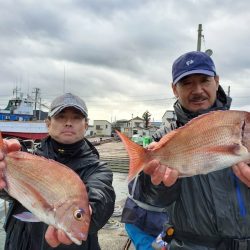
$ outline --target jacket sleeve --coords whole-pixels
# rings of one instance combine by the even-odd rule
[[[167,201],[166,201],[168,205],[175,201],[179,196],[180,195],[181,185],[181,179],[178,179],[175,184],[170,187],[167,187],[162,184],[155,186],[150,182],[148,181],[149,177],[145,174],[143,173],[140,178],[143,180],[139,181],[145,185],[145,189],[147,186],[148,188],[150,184],[151,186],[150,190],[152,190],[152,193],[158,193],[163,192],[164,196],[168,197],[167,198]],[[168,133],[177,128],[177,124],[176,121],[172,121],[167,125],[169,126],[165,126],[157,130],[152,136],[152,137],[156,142],[160,141],[163,136]],[[162,195],[158,195],[160,197],[162,197]],[[156,195],[155,195],[156,198],[158,196]],[[146,186],[145,184],[146,182]]]
[[[143,172],[141,172],[138,178],[138,183],[136,187],[135,191],[133,195],[135,199],[144,202],[153,206],[162,207],[166,207],[176,200],[179,197],[181,188],[181,180],[177,180],[177,182],[173,185],[169,187],[166,187],[162,182],[158,185],[156,185],[152,184],[150,176],[146,174]],[[130,189],[131,191],[131,186]]]
[[[157,130],[152,136],[153,140],[157,142],[160,141],[161,138],[166,134],[177,128],[176,121],[172,121],[168,126],[164,126]]]
[[[114,189],[112,185],[113,177],[112,171],[108,168],[107,164],[96,159],[92,166],[88,167],[88,173],[84,176],[84,180],[87,190],[89,199],[89,203],[92,209],[92,214],[90,227],[89,232],[90,234],[96,232],[104,226],[113,213],[114,209],[115,201],[115,193]]]

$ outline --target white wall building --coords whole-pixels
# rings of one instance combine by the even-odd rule
[[[85,134],[86,137],[90,137],[94,136],[95,132],[94,127],[93,125],[88,125],[88,128]]]
[[[174,110],[167,110],[164,114],[162,118],[162,126],[168,125],[170,122],[176,119],[176,115]]]
[[[110,137],[111,135],[111,123],[109,121],[105,120],[94,120],[94,130],[95,136],[105,136]]]

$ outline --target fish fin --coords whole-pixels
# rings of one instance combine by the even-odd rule
[[[153,150],[159,149],[159,148],[163,147],[167,143],[174,138],[176,134],[182,133],[186,133],[188,127],[192,127],[194,129],[198,128],[200,126],[204,126],[203,124],[209,123],[213,123],[210,121],[216,120],[220,118],[221,114],[223,114],[224,110],[220,110],[216,111],[211,111],[207,113],[203,114],[200,115],[194,118],[189,121],[184,125],[173,130],[162,137],[161,139],[154,148]],[[232,112],[230,111],[225,111],[228,112]]]
[[[154,146],[153,151],[157,149],[161,148],[175,136],[181,128],[177,128],[179,129],[174,130],[163,136],[159,142]]]
[[[147,149],[146,149],[132,141],[125,135],[120,132],[116,130],[116,132],[124,144],[130,159],[130,164],[129,169],[128,180],[129,182],[134,179],[137,174],[141,171],[143,170],[143,168],[145,161]]]
[[[24,189],[29,190],[29,192],[33,194],[33,198],[34,197],[36,201],[33,205],[33,207],[40,207],[41,209],[48,210],[53,210],[52,204],[51,206],[48,201],[42,195],[38,190],[28,183],[20,180],[20,184],[21,182]],[[25,206],[24,203],[23,205]]]
[[[26,160],[35,161],[39,160],[41,162],[45,162],[47,164],[52,164],[54,163],[62,168],[66,168],[70,170],[70,171],[74,171],[65,165],[58,162],[54,160],[45,158],[45,157],[32,154],[27,152],[19,151],[15,151],[13,152],[9,152],[8,155],[10,157],[17,160]]]
[[[23,213],[13,215],[13,217],[14,217],[22,221],[27,222],[41,222],[41,220],[40,220],[34,215],[30,212],[21,212]]]

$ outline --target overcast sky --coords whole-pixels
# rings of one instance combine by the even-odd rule
[[[13,88],[18,87],[25,94],[33,94],[35,87],[40,89],[41,99],[44,104],[49,105],[52,99],[65,92],[72,92],[83,98],[88,106],[90,119],[104,119],[110,121],[121,119],[130,119],[136,116],[141,116],[147,110],[151,113],[154,120],[160,120],[167,109],[171,109],[174,100],[171,88],[171,71],[172,63],[180,54],[197,49],[198,24],[202,24],[203,30],[203,36],[201,50],[212,49],[217,71],[220,76],[220,82],[226,91],[230,88],[230,94],[233,98],[233,109],[250,110],[250,33],[249,29],[250,17],[250,1],[212,0],[76,0],[45,0],[41,1],[29,0],[0,0],[0,80],[1,84],[0,99],[0,107],[5,108],[8,99],[13,96]]]

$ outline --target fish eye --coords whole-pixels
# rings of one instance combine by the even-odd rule
[[[75,219],[80,221],[83,217],[83,211],[84,213],[83,209],[78,209],[74,211],[74,217]]]

